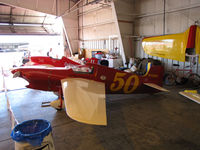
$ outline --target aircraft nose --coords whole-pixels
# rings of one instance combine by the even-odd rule
[[[18,71],[13,74],[13,78],[20,77],[21,76],[21,72],[19,71]]]
[[[13,78],[20,77],[21,75],[21,73],[19,69],[14,69],[11,71],[13,75]]]
[[[13,74],[19,70],[16,69],[14,69],[11,71],[12,73]]]

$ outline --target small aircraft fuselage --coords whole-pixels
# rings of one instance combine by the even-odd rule
[[[82,78],[96,81],[105,83],[106,92],[107,94],[112,93],[112,94],[116,93],[119,94],[123,93],[127,94],[136,93],[151,93],[158,92],[158,90],[149,87],[143,84],[146,83],[153,83],[157,85],[162,86],[162,79],[164,71],[163,66],[159,65],[152,65],[148,72],[147,71],[144,75],[140,75],[136,73],[130,73],[107,67],[95,64],[88,63],[84,65],[79,65],[71,67],[70,66],[66,67],[56,67],[34,66],[30,66],[17,68],[12,70],[13,75],[14,74],[18,73],[18,76],[23,78],[29,82],[28,88],[36,89],[40,90],[49,91],[58,91],[61,87],[61,80],[67,78]]]

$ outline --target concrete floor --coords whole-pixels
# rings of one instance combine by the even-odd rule
[[[178,94],[178,92],[184,89],[181,87],[173,87],[170,93],[160,93],[153,95],[141,94],[143,95],[107,95],[107,112],[108,126],[96,126],[79,123],[69,118],[64,111],[58,111],[50,107],[41,107],[41,102],[54,100],[58,97],[50,92],[46,92],[28,89],[9,91],[7,94],[11,104],[12,108],[17,120],[20,122],[31,119],[45,119],[51,122],[53,129],[53,137],[56,150],[91,150],[144,150],[200,150],[200,105]],[[9,116],[9,113],[6,108],[6,100],[5,95],[2,91],[0,95],[0,150],[10,150],[14,149],[14,143],[10,137],[11,129],[11,124]]]

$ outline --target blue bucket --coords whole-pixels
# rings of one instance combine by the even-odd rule
[[[31,120],[25,121],[15,126],[13,130],[12,129],[11,137],[14,141],[19,142],[27,142],[33,146],[40,146],[45,136],[47,136],[52,130],[50,122],[46,121],[48,120],[38,119],[34,119],[36,120]]]

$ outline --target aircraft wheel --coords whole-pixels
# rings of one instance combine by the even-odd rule
[[[62,107],[60,106],[61,104],[60,99],[57,100],[55,100],[50,103],[51,106],[57,110],[61,110],[65,108],[65,105],[63,100]]]
[[[176,75],[174,73],[170,72],[169,72],[165,74],[164,77],[164,84],[168,86],[170,86],[175,85],[176,81]]]
[[[59,93],[57,92],[52,92],[56,95],[59,96]]]
[[[187,84],[188,79],[184,77],[177,77],[176,80],[176,84],[181,85],[185,84],[186,82]]]

